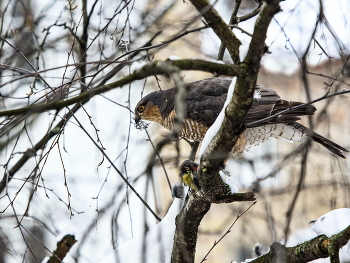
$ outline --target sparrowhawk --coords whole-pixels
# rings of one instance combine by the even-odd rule
[[[249,127],[240,136],[233,150],[238,156],[253,145],[257,145],[268,140],[272,137],[284,140],[291,142],[295,141],[300,142],[309,136],[311,140],[317,142],[338,156],[345,158],[344,152],[348,152],[348,150],[295,121],[300,120],[299,116],[308,115],[313,115],[316,109],[313,105],[292,101],[283,100],[275,91],[267,87],[260,85],[256,85],[255,90],[255,94],[253,103],[245,118],[244,124]],[[179,136],[196,141],[202,141],[208,128],[214,123],[224,105],[232,78],[215,77],[184,84],[187,91],[187,96],[185,100],[186,114]],[[176,87],[165,90],[152,92],[140,100],[136,106],[135,111],[135,121],[138,123],[141,119],[153,121],[158,123],[170,130],[174,129],[176,115],[175,102]],[[299,105],[303,105],[297,109],[283,113],[282,111]],[[277,115],[265,121],[254,124],[253,122],[261,120],[272,115]]]

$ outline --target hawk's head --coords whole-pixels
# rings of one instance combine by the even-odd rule
[[[156,122],[162,124],[164,120],[173,108],[173,100],[174,96],[167,91],[156,91],[149,94],[143,98],[139,101],[135,108],[135,120],[137,124],[141,120],[147,120]]]

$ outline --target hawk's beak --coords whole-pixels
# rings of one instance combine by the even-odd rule
[[[136,123],[136,124],[140,122],[141,118],[141,116],[140,115],[136,113],[134,119]]]

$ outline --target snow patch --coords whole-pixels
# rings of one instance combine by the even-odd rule
[[[198,163],[200,163],[201,156],[202,156],[204,152],[207,148],[210,143],[219,130],[222,124],[225,114],[225,110],[230,101],[231,101],[235,86],[236,82],[236,77],[234,77],[229,87],[227,98],[223,107],[219,115],[216,119],[212,126],[209,128],[202,142],[200,150],[199,149]]]
[[[132,63],[130,67],[130,71],[132,72],[136,72],[135,71],[140,69],[148,63],[144,61],[136,61]]]
[[[252,261],[256,258],[249,258],[251,259],[247,259],[243,262],[240,263],[247,263]],[[230,263],[237,263],[237,261],[233,261]]]
[[[310,227],[306,227],[308,228],[303,228],[298,230],[294,232],[289,236],[287,241],[285,244],[286,247],[291,247],[296,246],[308,240],[310,240],[316,237],[317,236],[314,232]],[[283,244],[284,243],[284,239],[280,242]]]
[[[332,235],[337,234],[349,226],[350,222],[350,208],[339,208],[331,211],[323,215],[318,219],[314,223],[312,227],[300,229],[292,233],[288,239],[287,243],[284,245],[287,247],[293,247],[313,238],[317,235],[325,234],[327,237],[331,237]],[[349,262],[350,256],[349,241],[347,245],[339,250],[340,262]],[[329,258],[323,258],[312,261],[314,263],[330,263]],[[254,259],[246,259],[243,263],[253,261]],[[230,263],[237,263],[237,261],[233,261]],[[280,243],[284,243],[283,239]]]
[[[239,188],[236,183],[234,183],[232,179],[228,173],[229,172],[219,171],[219,173],[224,183],[228,185],[230,187],[231,191],[232,194],[237,193],[239,190]]]
[[[80,235],[78,230],[74,227],[73,226],[69,226],[67,227],[62,230],[60,230],[60,234],[56,237],[56,241],[58,242],[62,240],[65,237],[63,236],[69,235],[73,235],[77,241],[78,240],[80,239]]]
[[[325,234],[328,238],[329,237],[340,232],[350,225],[350,209],[348,208],[339,208],[341,209],[336,209],[329,212],[323,215],[313,224],[312,229],[317,235]]]
[[[170,55],[172,56],[168,57],[168,60],[180,60],[181,58],[175,55]]]
[[[261,97],[261,92],[258,90],[257,89],[254,93],[254,99],[260,99]]]
[[[209,61],[207,62],[212,62],[220,64],[225,64],[225,62],[221,60],[209,59],[201,59],[199,60]]]

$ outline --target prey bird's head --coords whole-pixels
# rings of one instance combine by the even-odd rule
[[[156,122],[162,124],[164,119],[169,113],[169,109],[173,104],[173,100],[169,93],[165,91],[156,91],[149,94],[143,98],[139,101],[135,108],[135,116],[134,118],[136,123],[138,123],[142,120],[147,120]]]
[[[184,174],[191,173],[196,173],[198,168],[198,164],[191,160],[185,160],[180,166],[180,176]]]
[[[185,160],[180,166],[180,174],[179,174],[181,179],[184,184],[185,185],[189,186],[191,190],[196,190],[200,189],[200,186],[198,180],[198,173],[197,175],[198,164],[191,160]]]

